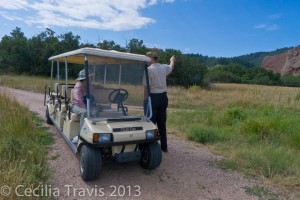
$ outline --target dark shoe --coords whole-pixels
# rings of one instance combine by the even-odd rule
[[[168,151],[168,149],[162,149],[163,152],[167,153]]]

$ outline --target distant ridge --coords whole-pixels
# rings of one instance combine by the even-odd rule
[[[187,54],[187,56],[194,57],[199,57],[202,63],[209,68],[222,65],[233,64],[237,64],[246,67],[262,67],[262,63],[265,57],[268,56],[279,55],[277,54],[285,53],[289,50],[295,48],[293,47],[284,47],[286,48],[275,49],[277,50],[266,52],[257,52],[239,56],[229,58],[223,57],[214,57],[204,56],[200,54]]]

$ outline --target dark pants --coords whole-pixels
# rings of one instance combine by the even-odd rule
[[[161,149],[163,150],[167,150],[167,141],[166,128],[167,112],[168,102],[168,98],[166,93],[162,93],[156,94],[151,93],[150,95],[151,97],[152,111],[152,115],[151,120],[154,124],[157,124],[158,129],[161,139]]]

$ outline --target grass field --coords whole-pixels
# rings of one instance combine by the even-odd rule
[[[24,195],[25,189],[29,188],[32,189],[37,188],[46,183],[50,175],[45,162],[47,145],[51,144],[53,140],[49,133],[42,127],[42,121],[34,114],[14,100],[9,98],[5,93],[0,93],[0,151],[1,162],[0,163],[0,188],[8,186],[14,191],[19,185],[18,194]],[[16,192],[12,192],[4,199],[19,199]],[[25,199],[42,199],[40,196],[39,198],[32,196]],[[0,199],[4,198],[2,195]]]
[[[206,90],[196,86],[186,89],[179,87],[169,87],[168,92],[169,102],[168,123],[168,132],[193,141],[207,145],[212,151],[228,158],[216,164],[223,168],[242,171],[246,175],[254,177],[259,177],[269,183],[286,187],[289,191],[300,192],[300,88],[295,88],[253,85],[227,84],[215,84],[212,90]],[[45,83],[49,83],[44,78],[0,76],[0,85],[5,85],[11,87],[21,88],[22,85],[26,85],[25,89],[30,91],[43,92]],[[35,87],[38,82],[41,87]],[[129,95],[133,92],[129,91]]]
[[[216,84],[214,90],[204,90],[197,87],[193,87],[187,90],[180,88],[170,88],[169,95],[170,107],[179,108],[183,110],[169,112],[168,119],[168,131],[177,135],[185,137],[190,140],[207,145],[212,151],[228,158],[218,163],[220,167],[227,169],[239,170],[252,177],[260,177],[267,182],[273,184],[283,186],[289,191],[298,192],[299,198],[300,184],[300,108],[299,88],[275,87],[252,85],[224,84]]]

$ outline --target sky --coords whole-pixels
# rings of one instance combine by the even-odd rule
[[[58,35],[70,32],[81,37],[81,43],[90,43],[95,44],[104,40],[111,40],[124,47],[133,38],[143,40],[144,45],[149,48],[172,49],[179,50],[183,53],[191,53],[219,57],[231,57],[264,51],[272,51],[279,48],[300,46],[300,0],[294,0],[0,0],[0,38],[11,33],[16,27],[20,27],[28,39],[50,28]]]

